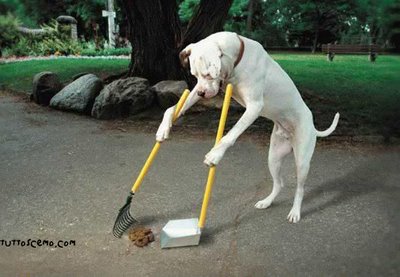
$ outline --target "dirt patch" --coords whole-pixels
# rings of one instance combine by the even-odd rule
[[[129,240],[133,241],[135,246],[142,247],[146,246],[150,243],[154,241],[154,235],[151,230],[150,228],[142,227],[144,226],[140,226],[138,227],[132,228],[128,233]]]
[[[40,120],[32,118],[26,118],[27,123],[31,126],[37,127],[41,127],[46,125],[47,123],[47,121]]]

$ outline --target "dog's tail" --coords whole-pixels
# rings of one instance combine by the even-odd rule
[[[340,114],[338,113],[337,112],[332,123],[330,127],[327,129],[323,131],[320,131],[316,130],[316,133],[317,137],[325,137],[330,135],[336,128],[339,120]]]

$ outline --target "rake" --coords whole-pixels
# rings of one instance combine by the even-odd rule
[[[113,235],[117,238],[121,238],[124,232],[128,230],[136,221],[132,216],[130,212],[131,204],[133,196],[138,190],[151,166],[160,148],[161,143],[157,141],[154,146],[149,156],[139,174],[126,200],[125,205],[120,208],[116,219],[114,224],[113,231]],[[173,123],[177,118],[188,96],[190,91],[186,89],[177,104],[174,112]]]

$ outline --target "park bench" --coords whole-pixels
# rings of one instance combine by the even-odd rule
[[[375,62],[377,55],[377,54],[381,52],[381,47],[375,44],[362,45],[362,44],[358,45],[336,44],[323,44],[322,47],[322,52],[327,54],[327,57],[328,61],[333,61],[335,54],[367,54],[369,55],[369,59],[371,62]]]

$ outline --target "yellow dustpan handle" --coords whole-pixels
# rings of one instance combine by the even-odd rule
[[[131,190],[132,193],[135,193],[139,188],[143,180],[154,160],[160,148],[161,144],[161,143],[157,141],[154,146],[148,158],[140,172],[140,173],[135,182]],[[177,118],[190,92],[187,88],[183,93],[180,99],[177,104],[175,109],[173,119],[173,123]]]
[[[198,225],[199,229],[204,227],[206,218],[208,205],[211,194],[212,188],[214,183],[216,168],[215,166],[211,166],[209,170],[205,192],[203,201],[199,220]],[[227,116],[230,104],[232,93],[232,85],[228,84],[227,86],[223,105],[217,133],[215,145],[220,141],[223,135]]]

